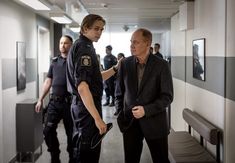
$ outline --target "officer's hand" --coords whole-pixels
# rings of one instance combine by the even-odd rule
[[[41,110],[43,102],[42,101],[38,101],[35,107],[35,110],[38,114]]]
[[[136,119],[140,119],[141,118],[145,115],[145,111],[143,106],[136,106],[132,108],[132,111],[133,115]]]
[[[115,66],[116,69],[119,69],[121,61],[122,61],[123,57],[121,57],[118,61],[116,65]]]
[[[101,118],[100,120],[96,120],[95,122],[96,126],[99,130],[100,135],[106,133],[107,129],[107,126]]]

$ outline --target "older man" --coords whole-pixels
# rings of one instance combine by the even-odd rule
[[[150,150],[153,162],[156,163],[169,163],[168,156],[168,138],[169,130],[167,122],[167,116],[166,109],[173,100],[173,86],[171,73],[167,62],[154,55],[149,52],[152,40],[152,35],[150,31],[146,29],[138,29],[133,34],[131,38],[131,50],[132,56],[128,57],[122,61],[117,77],[116,86],[116,102],[119,113],[118,118],[117,118],[119,127],[123,135],[125,158],[125,163],[139,163],[143,145],[143,139],[145,139]]]

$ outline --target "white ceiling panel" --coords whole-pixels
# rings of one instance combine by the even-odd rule
[[[148,29],[155,33],[161,33],[170,29],[170,19],[174,14],[178,12],[180,6],[185,0],[39,0],[50,4],[52,10],[50,12],[46,11],[37,11],[37,13],[49,18],[50,13],[57,12],[63,12],[71,17],[79,24],[80,24],[84,16],[88,13],[98,14],[104,17],[107,23],[106,29],[112,32],[118,32],[123,31],[123,27],[126,26],[131,30],[135,27],[143,27]]]

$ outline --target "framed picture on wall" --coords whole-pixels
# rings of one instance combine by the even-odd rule
[[[205,81],[205,38],[203,38],[199,39],[193,40],[192,46],[193,56],[193,77],[199,80]]]
[[[17,61],[16,71],[17,73],[17,91],[18,91],[22,90],[26,88],[26,47],[25,42],[18,42],[17,40],[16,45]]]

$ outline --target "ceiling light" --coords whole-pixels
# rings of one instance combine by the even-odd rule
[[[122,27],[125,32],[126,30],[126,33],[129,29],[138,28],[138,25],[123,25],[123,27]]]
[[[76,33],[79,33],[80,31],[80,27],[70,27],[70,31],[71,30]]]
[[[60,24],[71,24],[73,20],[71,18],[64,14],[58,13],[54,14],[50,14],[50,18]]]
[[[36,10],[50,10],[50,8],[38,0],[19,0],[19,1],[32,8]]]

